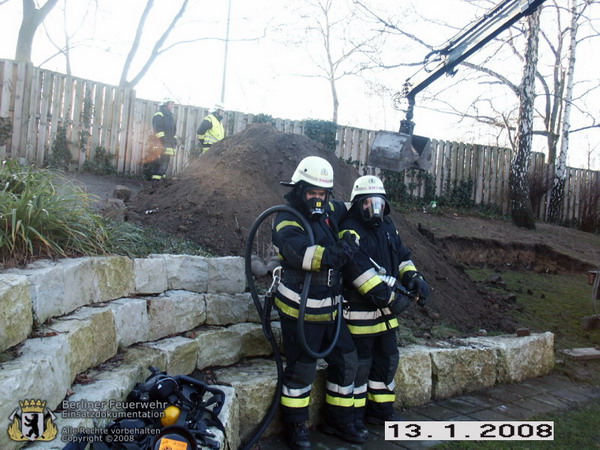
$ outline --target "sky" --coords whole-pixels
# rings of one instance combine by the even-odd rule
[[[316,119],[330,120],[332,115],[331,92],[327,80],[308,76],[315,73],[315,61],[321,49],[310,37],[296,9],[301,2],[284,2],[269,0],[225,0],[214,2],[190,0],[190,6],[169,42],[203,37],[208,38],[177,46],[157,59],[151,69],[136,87],[137,97],[155,101],[171,95],[180,103],[209,108],[221,99],[225,54],[225,38],[229,3],[231,8],[224,104],[226,109],[293,120]],[[49,41],[64,42],[64,1],[67,5],[66,18],[68,30],[76,46],[72,51],[72,75],[110,84],[118,84],[124,61],[132,41],[139,18],[146,4],[145,0],[101,0],[91,11],[86,0],[62,0],[38,31],[34,44],[33,63],[47,69],[65,72],[65,60],[61,56],[47,60],[55,51]],[[405,114],[392,108],[392,90],[401,90],[403,81],[417,69],[404,67],[368,75],[371,82],[385,85],[388,89],[375,92],[366,88],[363,79],[346,77],[338,82],[340,105],[338,122],[343,125],[372,129],[396,130]],[[369,0],[369,5],[376,9],[388,7],[389,16],[398,18],[407,31],[421,34],[431,44],[441,45],[459,29],[471,22],[480,11],[459,0],[402,1],[403,10],[396,10],[398,3],[387,0]],[[489,128],[457,123],[456,117],[436,111],[439,107],[420,100],[432,92],[444,91],[443,98],[454,106],[468,101],[470,97],[463,94],[465,87],[453,88],[454,78],[464,76],[460,69],[453,79],[444,77],[417,98],[414,120],[416,124],[415,133],[437,139],[462,140],[483,144],[495,144],[495,132],[491,133]],[[13,59],[21,16],[21,0],[10,0],[0,7],[0,58]],[[174,0],[156,0],[142,37],[141,52],[147,52],[181,3]],[[586,168],[586,149],[596,148],[600,132],[588,133],[586,139],[573,143],[569,165]],[[425,55],[423,47],[402,47],[390,40],[381,48],[388,56],[400,61],[417,61]],[[600,169],[600,146],[592,159],[593,168]],[[512,76],[517,83],[520,78],[520,68],[515,66]],[[361,33],[360,24],[353,24],[348,32]],[[498,105],[508,99],[501,95],[493,101]],[[139,67],[140,60],[135,60],[131,74]],[[545,143],[538,141],[536,150],[542,150]],[[591,57],[585,66],[591,71]],[[438,26],[437,21],[454,27]],[[488,88],[472,85],[474,90]]]

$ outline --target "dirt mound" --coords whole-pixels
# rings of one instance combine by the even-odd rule
[[[282,134],[269,125],[255,125],[212,146],[211,150],[194,161],[179,176],[144,189],[133,198],[131,206],[145,225],[150,225],[199,243],[217,255],[243,255],[248,233],[258,215],[270,207],[284,203],[283,196],[289,189],[280,185],[279,181],[288,181],[298,163],[305,157],[313,155],[327,159],[333,165],[335,182],[334,197],[347,202],[354,180],[360,175],[355,167],[345,163],[321,145],[302,135]],[[404,318],[409,327],[422,333],[431,332],[431,328],[442,321],[468,332],[479,329],[512,331],[514,324],[506,320],[503,313],[509,306],[500,299],[491,297],[479,291],[474,282],[462,272],[457,263],[419,233],[415,227],[395,213],[394,219],[404,240],[413,250],[413,259],[432,285],[434,292],[433,305],[428,312],[414,306]],[[263,226],[256,240],[258,253],[266,253],[271,244],[267,226]]]

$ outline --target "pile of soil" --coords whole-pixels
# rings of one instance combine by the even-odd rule
[[[249,127],[244,131],[218,142],[205,154],[196,159],[178,176],[144,188],[133,198],[130,206],[142,223],[199,243],[216,255],[244,255],[247,235],[257,217],[265,210],[275,205],[284,204],[283,195],[290,189],[280,185],[280,181],[289,181],[298,163],[307,156],[321,156],[333,165],[335,183],[334,198],[348,202],[354,180],[360,175],[354,166],[347,164],[321,145],[302,135],[280,133],[270,125],[259,124]],[[445,323],[468,333],[481,329],[512,332],[516,325],[505,316],[510,304],[504,300],[481,291],[463,271],[455,260],[418,232],[416,227],[394,212],[393,218],[405,243],[413,250],[413,260],[432,286],[434,293],[431,306],[425,309],[413,306],[405,316],[405,324],[419,335],[431,333],[432,327]],[[270,238],[268,225],[262,226],[255,243],[258,253],[268,257]]]

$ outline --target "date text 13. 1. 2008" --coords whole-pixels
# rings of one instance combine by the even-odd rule
[[[428,421],[414,422],[407,421],[403,422],[385,422],[385,440],[392,440],[513,440],[554,440],[554,422],[530,421],[490,421],[486,422],[478,421]]]

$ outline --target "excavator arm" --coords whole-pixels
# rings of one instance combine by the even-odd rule
[[[389,170],[400,171],[412,168],[430,170],[432,165],[432,154],[429,139],[413,135],[414,125],[412,119],[416,95],[444,74],[453,74],[458,65],[520,19],[535,12],[546,0],[503,0],[483,16],[447,42],[443,47],[431,51],[424,59],[423,66],[404,83],[403,89],[394,96],[395,104],[406,98],[408,105],[405,119],[401,121],[399,133],[380,131],[376,134],[369,156],[369,165]]]

